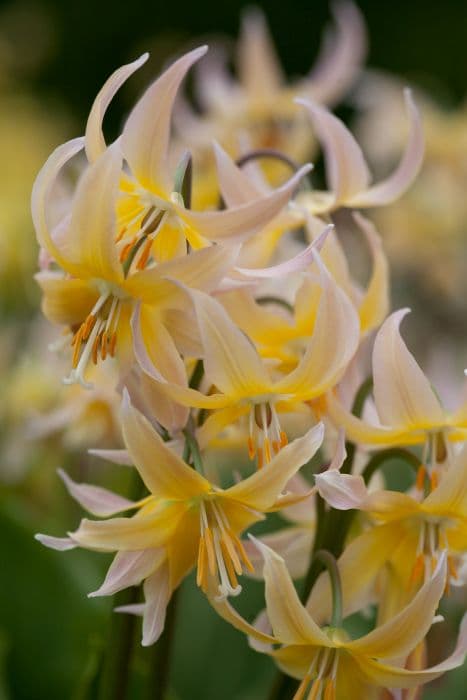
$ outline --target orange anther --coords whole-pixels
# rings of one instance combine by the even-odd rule
[[[263,450],[262,448],[258,448],[257,453],[257,468],[261,470],[264,464],[263,454]]]
[[[204,533],[204,537],[205,543],[208,559],[209,568],[211,575],[214,575],[216,570],[216,562],[215,553],[212,534],[210,528],[206,526]]]
[[[422,463],[418,469],[416,479],[416,488],[421,491],[424,489],[424,485],[426,474],[426,469],[424,465]]]
[[[325,685],[324,694],[324,700],[335,700],[336,697],[335,686],[334,680],[332,678],[328,678],[326,681]]]
[[[266,463],[269,463],[271,460],[271,449],[270,442],[268,438],[265,438],[264,443],[264,455]]]
[[[433,471],[430,476],[430,483],[431,489],[432,491],[436,489],[439,483],[438,473],[435,471]]]
[[[116,346],[117,338],[117,334],[118,333],[114,332],[111,337],[110,341],[109,352],[112,357],[116,356],[115,355]]]
[[[255,444],[254,443],[253,438],[249,437],[247,442],[248,446],[248,452],[249,458],[250,460],[254,459],[256,452]]]
[[[136,265],[138,270],[144,269],[147,263],[150,256],[153,242],[153,239],[149,238],[146,242],[144,246],[141,254]]]
[[[277,454],[280,450],[280,441],[277,440],[273,440],[272,443],[272,447],[275,454]]]
[[[423,573],[424,567],[424,558],[423,554],[419,554],[416,558],[412,571],[410,579],[410,583],[411,585],[417,582],[421,577]]]
[[[281,448],[286,446],[288,443],[288,439],[286,433],[283,431],[281,431],[280,434],[280,446]]]
[[[322,680],[318,677],[314,682],[310,693],[308,697],[308,700],[316,700],[318,697],[320,693],[322,685]]]

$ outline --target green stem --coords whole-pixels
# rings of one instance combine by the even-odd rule
[[[331,584],[333,609],[331,623],[332,627],[337,628],[342,625],[342,615],[343,611],[342,604],[342,585],[336,559],[331,553],[326,550],[318,550],[315,555],[315,558],[323,563],[328,570]]]
[[[242,167],[250,161],[264,158],[278,160],[289,166],[294,173],[298,171],[299,165],[292,159],[282,152],[275,149],[262,148],[264,149],[256,149],[249,152],[237,159],[236,164],[238,167]]]
[[[421,463],[418,457],[407,449],[395,447],[378,452],[372,456],[362,473],[363,478],[367,486],[376,471],[383,466],[385,462],[392,460],[398,460],[403,461],[407,464],[417,473]]]
[[[179,193],[183,200],[184,207],[188,210],[191,206],[192,188],[192,157],[190,152],[186,151],[182,156],[177,166],[174,179],[174,191]]]

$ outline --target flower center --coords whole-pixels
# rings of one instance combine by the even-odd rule
[[[115,240],[119,253],[119,260],[123,264],[126,277],[132,271],[144,270],[151,256],[152,246],[169,213],[168,209],[156,204],[145,197],[143,201],[139,200],[126,213],[119,215],[119,232]],[[140,194],[136,192],[135,196],[140,198]]]
[[[270,463],[273,453],[277,454],[281,448],[288,444],[287,435],[281,428],[277,412],[273,403],[269,402],[264,402],[250,405],[249,422],[248,451],[249,457],[252,461],[257,456],[257,465],[258,469],[262,468],[264,463]]]
[[[237,577],[243,574],[245,570],[252,572],[254,569],[246,553],[240,538],[234,533],[220,504],[214,500],[203,500],[200,505],[200,530],[201,534],[198,553],[197,578],[197,585],[206,593],[208,589],[209,575],[214,578],[217,584],[219,593],[218,599],[222,599],[230,595],[237,596],[243,588],[238,584]]]
[[[420,582],[425,583],[431,576],[436,567],[439,558],[442,551],[448,549],[448,544],[445,532],[441,523],[423,521],[421,525],[415,560],[413,566],[410,579],[410,585],[414,585]],[[448,589],[450,579],[456,580],[458,576],[457,568],[455,560],[453,556],[448,556],[448,571],[449,575],[447,579],[446,586]]]

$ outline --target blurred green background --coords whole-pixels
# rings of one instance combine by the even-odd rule
[[[76,526],[80,514],[54,473],[57,466],[69,466],[76,476],[81,457],[75,454],[72,465],[63,465],[52,449],[35,452],[26,480],[0,485],[0,549],[3,563],[0,570],[0,700],[81,700],[99,697],[104,681],[99,673],[104,652],[122,618],[110,614],[111,600],[86,599],[86,593],[99,585],[109,561],[106,556],[79,551],[61,554],[44,549],[32,537],[37,530],[58,535]],[[150,49],[151,61],[122,89],[111,108],[107,127],[115,132],[135,97],[172,52],[215,34],[236,37],[242,8],[252,3],[234,2],[130,0],[126,2],[45,0],[33,2],[0,2],[0,85],[7,85],[9,92],[33,94],[50,120],[61,119],[63,125],[55,143],[51,135],[50,148],[68,136],[81,134],[91,102],[106,77],[118,66]],[[372,2],[362,0],[359,4],[366,16],[370,39],[369,65],[394,72],[429,89],[447,103],[458,104],[466,94],[467,5],[465,0]],[[250,651],[242,636],[217,619],[189,579],[181,590],[172,680],[173,700],[258,700],[265,697],[275,672],[269,660]],[[327,2],[272,1],[255,3],[265,10],[284,66],[289,74],[304,74],[312,64],[329,11]],[[135,657],[131,698],[153,698],[149,682],[154,662],[154,650],[139,650]],[[466,673],[460,670],[425,693],[424,698],[465,699]],[[253,614],[260,605],[261,587],[251,583],[242,611]],[[128,473],[123,468],[112,478],[123,493],[127,487]],[[102,467],[92,462],[100,479],[108,485]],[[2,158],[6,176],[10,165]],[[442,651],[445,640],[440,638],[437,645]],[[134,634],[139,637],[138,623]]]

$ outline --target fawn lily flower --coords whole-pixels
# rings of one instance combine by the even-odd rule
[[[205,422],[212,421],[217,432],[242,416],[248,416],[249,431],[248,446],[250,458],[258,454],[258,466],[270,460],[272,455],[287,443],[287,437],[281,427],[277,412],[293,410],[297,403],[309,401],[322,395],[339,380],[358,345],[358,318],[350,302],[329,275],[315,251],[314,256],[320,272],[321,292],[316,320],[311,338],[296,367],[285,376],[273,378],[252,343],[232,321],[220,303],[206,294],[190,291],[190,296],[194,305],[203,349],[204,370],[207,378],[219,391],[206,396],[199,391],[167,381],[152,365],[143,346],[135,347],[135,354],[142,368],[160,384],[161,388],[168,396],[184,405],[217,411]]]
[[[43,311],[50,320],[70,328],[73,351],[72,370],[66,382],[79,382],[86,386],[85,373],[88,363],[114,355],[118,346],[125,355],[130,349],[129,320],[135,301],[141,301],[143,327],[161,326],[160,312],[177,305],[182,297],[181,291],[165,278],[170,277],[182,281],[186,284],[211,289],[218,284],[234,261],[237,253],[233,247],[224,250],[221,246],[213,246],[176,260],[140,269],[137,264],[123,265],[119,258],[117,217],[116,210],[121,174],[122,158],[118,143],[113,144],[87,168],[79,181],[72,205],[71,214],[51,232],[48,222],[48,208],[50,193],[56,177],[65,163],[83,147],[83,139],[76,139],[59,147],[50,157],[37,177],[32,194],[32,214],[39,243],[62,271],[48,270],[38,273],[36,278],[43,291]]]
[[[363,535],[365,546],[354,545],[354,566],[364,568],[368,559],[376,548],[385,553],[384,557],[387,562],[391,562],[393,571],[397,571],[403,591],[407,593],[413,584],[428,580],[443,550],[448,552],[448,571],[451,584],[458,583],[457,559],[467,551],[467,448],[464,447],[448,470],[443,471],[439,482],[433,489],[433,483],[426,484],[418,478],[416,487],[412,495],[394,491],[378,490],[369,492],[361,476],[342,474],[336,471],[316,475],[316,484],[321,495],[332,507],[343,510],[356,509],[368,513],[377,525]],[[386,536],[390,528],[391,537]]]
[[[267,612],[274,635],[269,635],[246,622],[226,601],[213,602],[215,609],[234,626],[250,635],[256,650],[270,655],[284,672],[301,681],[293,700],[316,700],[320,698],[340,700],[359,700],[372,697],[379,688],[410,688],[431,681],[449,670],[461,666],[467,651],[467,618],[462,622],[458,642],[454,651],[445,661],[430,668],[421,670],[410,670],[392,663],[393,658],[405,658],[425,636],[429,630],[445,584],[446,562],[443,554],[430,580],[420,590],[410,603],[398,615],[359,639],[351,639],[343,627],[319,626],[300,601],[283,560],[269,548],[258,542],[264,558],[264,575]]]
[[[409,89],[405,89],[404,94],[407,111],[410,123],[410,130],[404,154],[399,164],[393,173],[380,183],[370,186],[370,172],[360,148],[353,136],[339,119],[324,108],[308,99],[296,101],[306,108],[324,150],[328,185],[329,190],[325,192],[309,192],[301,194],[296,201],[306,207],[314,214],[321,214],[343,207],[366,208],[385,205],[394,201],[410,186],[417,175],[423,161],[424,143],[420,115],[414,103]]]
[[[324,430],[320,423],[277,455],[265,469],[226,489],[214,485],[174,453],[143,416],[129,402],[125,393],[122,414],[123,435],[129,453],[150,494],[138,502],[131,502],[102,489],[72,482],[67,476],[63,477],[70,493],[87,509],[101,516],[108,516],[124,510],[136,509],[135,516],[127,518],[121,517],[99,521],[83,520],[77,530],[64,539],[37,536],[44,544],[57,549],[68,549],[79,546],[98,551],[118,552],[103,585],[94,595],[107,595],[145,579],[146,604],[152,609],[144,612],[146,625],[160,633],[163,626],[163,613],[172,592],[193,567],[197,565],[197,583],[205,591],[216,588],[216,596],[238,595],[241,590],[237,577],[252,568],[239,536],[251,524],[264,518],[264,513],[281,508],[303,497],[283,494],[287,481],[316,453],[322,442]],[[158,614],[159,620],[157,624],[148,621]],[[145,643],[152,643],[156,637],[145,637]]]
[[[376,337],[373,353],[373,368],[375,409],[382,424],[373,425],[350,414],[335,394],[329,393],[326,400],[328,413],[336,425],[344,427],[349,439],[359,444],[381,445],[423,444],[422,468],[428,470],[435,480],[438,468],[451,458],[451,442],[465,439],[467,435],[467,406],[463,405],[455,412],[451,414],[445,411],[426,377],[401,338],[399,326],[409,309],[403,309],[393,313],[383,324]]]
[[[206,53],[207,47],[203,46],[186,54],[176,61],[150,86],[129,115],[121,136],[121,147],[130,172],[122,178],[118,212],[118,240],[120,261],[126,261],[138,248],[143,262],[152,254],[161,262],[186,252],[186,240],[194,248],[204,247],[211,241],[231,241],[246,238],[262,227],[286,205],[302,176],[309,171],[310,166],[305,166],[283,186],[245,206],[222,211],[191,211],[174,184],[176,178],[169,163],[169,151],[173,105],[182,82],[189,68]],[[123,81],[146,60],[144,56],[137,61],[116,71],[108,80],[97,97],[90,114],[86,131],[86,149],[93,157],[104,149],[105,143],[102,133],[102,121],[106,108]]]

